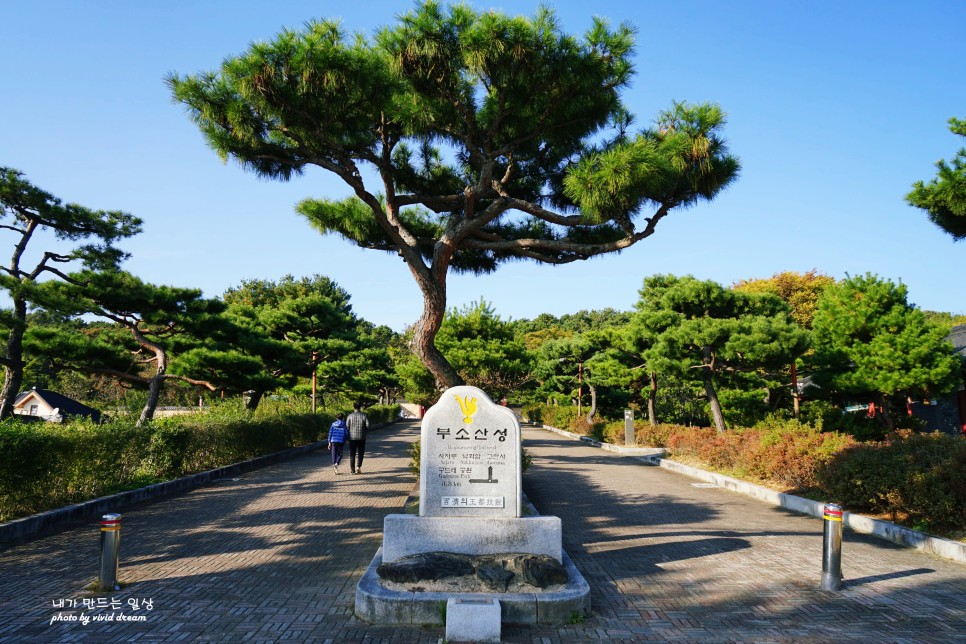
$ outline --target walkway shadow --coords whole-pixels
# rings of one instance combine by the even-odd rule
[[[870,576],[854,579],[849,579],[843,580],[843,587],[850,588],[856,586],[882,581],[907,577],[925,574],[934,573],[935,569],[925,568],[919,568],[903,571],[898,571],[891,573]]]

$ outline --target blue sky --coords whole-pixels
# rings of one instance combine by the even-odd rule
[[[632,308],[644,278],[655,273],[690,274],[728,285],[738,280],[813,269],[837,278],[870,272],[908,285],[910,301],[924,309],[966,314],[965,244],[957,243],[903,201],[913,182],[934,177],[936,160],[951,158],[964,142],[947,130],[949,117],[966,117],[966,85],[962,64],[966,57],[966,4],[958,0],[910,2],[857,1],[848,3],[663,1],[552,3],[566,31],[583,34],[596,15],[637,27],[636,76],[624,100],[644,125],[675,100],[718,102],[730,116],[724,133],[743,166],[741,178],[715,201],[665,218],[655,235],[622,253],[557,268],[517,261],[486,277],[450,277],[450,308],[486,299],[503,318],[531,318],[543,312],[559,315],[585,309]],[[28,180],[63,199],[99,209],[124,210],[145,219],[144,232],[124,245],[133,255],[124,267],[150,282],[200,288],[211,298],[246,279],[324,274],[350,292],[354,309],[363,318],[401,330],[420,316],[421,296],[403,262],[396,256],[359,249],[336,237],[318,235],[292,209],[302,197],[340,197],[349,193],[335,178],[318,170],[286,184],[261,180],[211,153],[181,106],[172,102],[162,77],[216,69],[223,58],[314,18],[339,17],[347,30],[370,34],[413,6],[411,2],[208,1],[155,3],[41,1],[0,3],[0,52],[5,68],[0,114],[0,164],[23,170]],[[538,3],[472,1],[473,7],[531,15]]]

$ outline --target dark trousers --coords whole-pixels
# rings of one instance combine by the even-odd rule
[[[350,469],[352,470],[361,469],[364,457],[366,440],[364,439],[359,440],[349,439],[350,461]]]
[[[332,464],[336,465],[340,464],[342,460],[344,447],[345,443],[331,443],[331,448]]]

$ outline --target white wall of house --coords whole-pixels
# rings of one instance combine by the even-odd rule
[[[20,415],[38,416],[47,420],[56,420],[54,412],[55,410],[37,395],[31,394],[26,397],[21,403],[14,408],[13,413]]]

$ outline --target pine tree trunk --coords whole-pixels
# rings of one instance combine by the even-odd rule
[[[437,386],[440,390],[465,384],[464,381],[439,350],[435,347],[435,338],[441,326],[445,312],[446,300],[445,285],[441,286],[420,281],[420,286],[423,293],[424,303],[423,313],[414,328],[414,334],[411,344],[411,349],[435,378]]]
[[[6,360],[4,381],[2,391],[0,391],[0,419],[7,418],[13,415],[13,408],[23,383],[24,366],[23,359],[23,340],[26,321],[26,301],[20,298],[14,300],[11,329],[9,333],[5,355]]]
[[[649,381],[648,408],[648,415],[651,426],[657,426],[656,411],[656,403],[657,383],[656,374],[651,371]]]
[[[162,374],[158,374],[152,378],[149,384],[148,397],[137,422],[135,426],[140,427],[151,421],[158,405],[162,383],[164,378]]]
[[[591,384],[587,384],[590,390],[591,396],[591,407],[589,412],[586,416],[586,420],[588,424],[592,424],[597,410],[597,404],[596,387]]]
[[[703,380],[706,394],[709,402],[714,423],[716,428],[719,433],[723,433],[727,430],[723,415],[713,382],[713,359],[709,348],[705,347],[705,363],[703,367]]]
[[[257,408],[264,395],[264,390],[252,390],[250,396],[243,396],[244,409],[247,411],[254,412]]]
[[[882,425],[890,433],[895,431],[895,423],[888,405],[888,401],[885,395],[879,392],[875,396],[882,411],[878,416]]]
[[[156,372],[149,382],[148,399],[135,426],[140,427],[152,420],[160,398],[161,388],[166,377],[167,365],[167,356],[165,350],[159,345],[147,339],[139,328],[135,327],[131,329],[135,338],[140,345],[152,351],[155,356]]]

